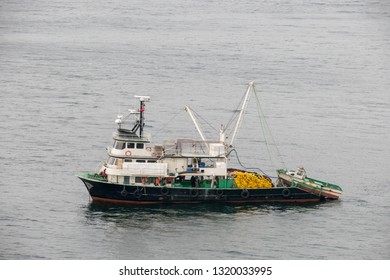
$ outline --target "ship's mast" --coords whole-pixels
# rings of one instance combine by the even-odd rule
[[[150,101],[150,97],[148,96],[141,96],[135,95],[134,97],[139,99],[140,101],[140,106],[139,111],[140,115],[139,120],[139,127],[140,131],[139,133],[139,137],[142,138],[143,129],[144,125],[144,116],[145,106],[145,102],[149,102]]]
[[[229,146],[231,147],[234,145],[237,135],[238,130],[242,122],[244,114],[248,105],[249,101],[250,95],[254,89],[255,83],[254,85],[254,81],[253,81],[249,83],[249,84],[246,92],[244,98],[241,108],[239,116],[235,127],[233,133]]]

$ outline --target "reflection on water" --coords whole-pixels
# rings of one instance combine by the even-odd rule
[[[273,204],[228,204],[208,203],[193,205],[195,204],[179,204],[171,205],[167,204],[149,205],[135,206],[111,204],[91,202],[84,210],[87,220],[91,221],[97,219],[113,222],[121,222],[121,220],[131,220],[135,221],[140,220],[144,222],[148,220],[178,220],[191,218],[224,217],[233,217],[237,215],[254,214],[261,215],[271,213],[277,213],[281,214],[285,212],[298,213],[303,213],[315,210],[322,207],[326,207],[328,203],[321,202],[310,204],[281,204],[277,203]]]
[[[140,253],[146,258],[153,258],[175,259],[179,256],[184,259],[203,258],[216,258],[221,254],[231,259],[243,258],[258,259],[270,252],[274,252],[280,258],[284,258],[286,250],[278,251],[273,249],[275,240],[282,240],[282,244],[293,236],[308,236],[302,229],[302,225],[311,221],[312,231],[316,231],[315,224],[312,220],[313,215],[318,217],[318,221],[322,224],[321,220],[327,203],[319,203],[306,205],[296,204],[250,204],[240,205],[218,204],[198,204],[137,206],[117,205],[97,203],[91,203],[82,210],[85,216],[85,226],[104,232],[101,238],[111,240],[112,254],[118,254],[130,259],[138,258]],[[127,250],[127,243],[131,243],[132,251]],[[290,255],[295,252],[296,248],[291,250]],[[303,243],[303,239],[297,243]],[[94,241],[99,242],[99,238]],[[194,251],[194,247],[199,249]]]

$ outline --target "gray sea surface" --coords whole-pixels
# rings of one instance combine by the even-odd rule
[[[179,1],[69,0],[2,0],[0,8],[0,259],[328,259],[390,259],[390,246],[390,2],[383,0],[279,0]],[[153,142],[162,143],[165,139],[198,137],[194,126],[183,108],[187,104],[200,116],[208,139],[218,139],[217,129],[229,121],[246,89],[247,83],[256,80],[256,89],[271,135],[260,125],[256,99],[252,98],[237,140],[237,152],[243,166],[258,167],[272,176],[277,168],[305,166],[309,176],[338,184],[345,190],[339,201],[309,205],[229,205],[126,207],[91,203],[85,187],[75,174],[80,171],[94,171],[106,157],[106,147],[111,145],[116,116],[135,104],[134,95],[150,95],[153,101],[147,104],[145,129],[153,134]],[[239,167],[238,160],[233,156],[230,165]]]

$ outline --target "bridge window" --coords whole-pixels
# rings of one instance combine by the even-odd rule
[[[121,150],[125,149],[125,142],[121,141],[116,141],[114,144],[114,148],[117,149]]]
[[[107,164],[111,165],[115,165],[116,161],[117,160],[113,157],[109,157],[108,162],[107,160]]]
[[[127,143],[127,147],[128,149],[132,149],[136,146],[135,145],[134,143],[129,143],[131,142]]]
[[[144,143],[137,143],[136,146],[137,149],[143,149],[144,147]]]

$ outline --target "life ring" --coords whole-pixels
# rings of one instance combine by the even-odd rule
[[[139,198],[142,196],[141,190],[137,189],[134,193],[134,197]]]
[[[152,156],[153,157],[158,157],[158,154],[157,153],[153,153]]]
[[[284,198],[288,198],[291,194],[291,190],[287,188],[284,188],[282,191],[282,195]]]
[[[160,190],[162,195],[164,195],[164,196],[169,194],[169,189],[168,188],[164,186],[165,187],[160,188],[162,189]]]
[[[152,148],[151,147],[147,147],[146,150],[150,152],[151,152]]]
[[[194,198],[198,197],[199,193],[199,190],[195,189],[191,189],[190,192],[190,196]]]
[[[134,194],[133,192],[134,197],[139,199],[142,195],[142,193],[144,190],[144,188],[142,187],[137,187],[137,188],[134,192]]]
[[[218,199],[222,199],[224,196],[224,190],[222,189],[217,189],[216,194],[216,198]]]
[[[247,189],[243,189],[241,193],[241,197],[246,199],[249,198],[250,194],[248,190]]]
[[[224,190],[222,189],[217,189],[216,193],[218,197],[222,197],[224,194]]]
[[[121,191],[121,195],[125,197],[125,195],[126,197],[128,193],[125,188]]]
[[[130,152],[129,150],[125,152],[126,157],[127,156],[131,156],[131,150]]]

